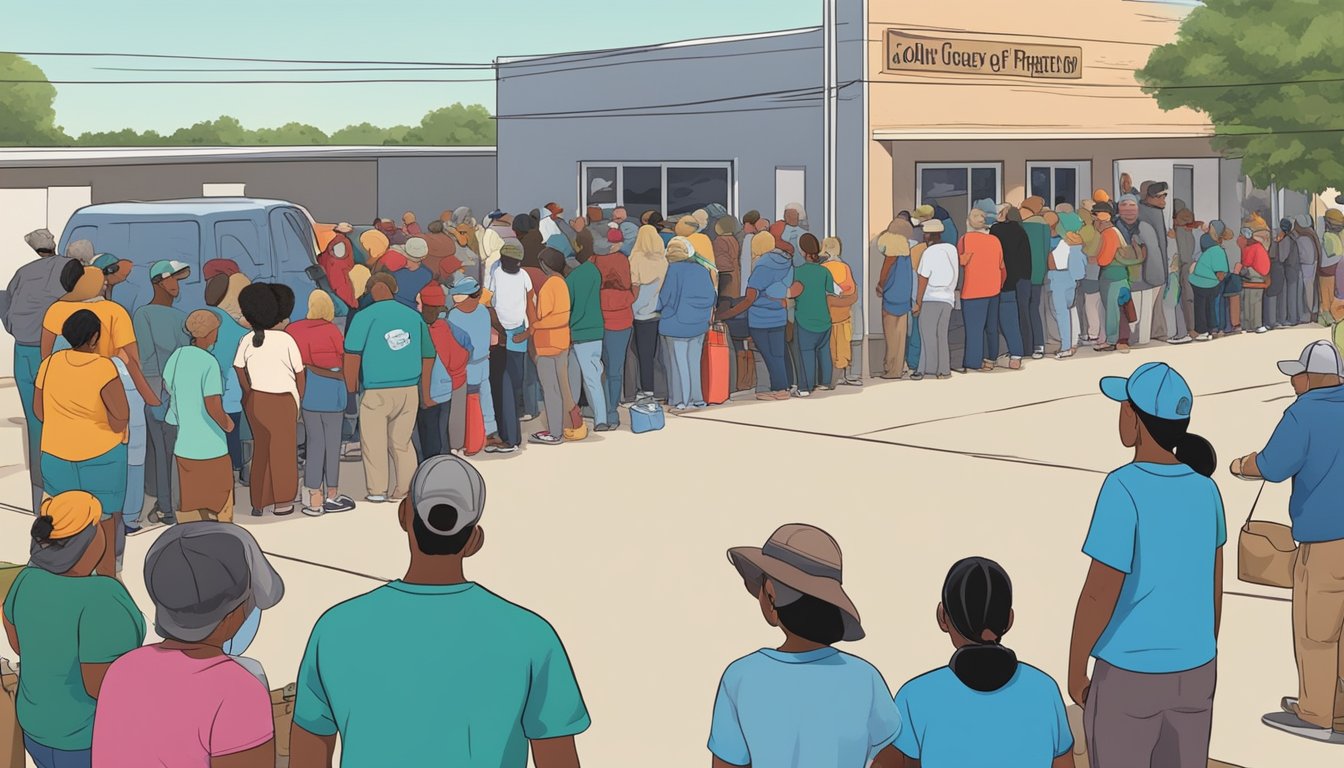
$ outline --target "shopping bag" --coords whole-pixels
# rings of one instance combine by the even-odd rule
[[[661,430],[665,423],[665,415],[661,406],[654,399],[643,399],[631,406],[630,411],[631,429],[633,433],[638,434]]]
[[[749,350],[737,351],[737,378],[735,391],[755,391],[757,384],[757,374],[754,353]]]
[[[0,658],[0,768],[25,768],[26,762],[22,730],[18,721],[16,704],[18,685],[18,674],[7,659]]]
[[[715,324],[707,333],[702,363],[702,394],[706,402],[711,405],[726,403],[731,394],[729,381],[730,363],[730,351],[726,326]]]
[[[1294,570],[1298,549],[1289,526],[1265,521],[1254,521],[1252,517],[1265,486],[1263,482],[1239,535],[1238,544],[1238,578],[1245,582],[1280,588],[1292,588],[1294,584]]]
[[[464,437],[464,451],[468,456],[472,456],[480,452],[484,447],[486,437],[485,432],[482,409],[478,392],[467,393],[466,404],[466,421]]]
[[[289,763],[290,747],[290,737],[296,694],[296,685],[292,683],[283,688],[270,691],[273,718],[275,735],[276,768],[287,768]]]

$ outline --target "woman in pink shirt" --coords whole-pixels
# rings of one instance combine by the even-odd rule
[[[249,533],[239,526],[219,522],[172,526],[149,549],[145,566],[146,588],[155,607],[155,631],[166,640],[124,654],[108,669],[101,688],[93,728],[93,768],[125,768],[129,766],[172,766],[176,768],[274,768],[275,748],[271,701],[265,683],[234,659],[246,649],[260,623],[260,612],[278,604],[285,586]],[[154,727],[144,728],[146,713],[152,713]]]

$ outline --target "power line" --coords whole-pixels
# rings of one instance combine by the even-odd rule
[[[74,57],[84,58],[89,57],[164,59],[261,63],[354,65],[359,64],[374,65],[383,64],[390,65],[431,66],[448,68],[493,69],[493,62],[477,63],[465,62],[403,61],[287,59],[166,54],[107,52],[31,51],[2,51],[6,53],[21,56]]]
[[[279,73],[302,72],[345,72],[352,71],[359,72],[444,71],[444,67],[430,66],[368,66],[364,67],[233,67],[207,68],[164,68],[142,67],[92,67],[96,71],[137,72],[156,73],[221,73],[244,72],[270,72]]]
[[[4,80],[0,80],[0,83],[23,84],[147,86],[158,85],[323,85],[346,84],[470,83],[475,82],[496,82],[492,76],[483,78],[435,79],[428,78],[412,79],[305,79],[284,80],[276,79],[252,80]]]
[[[796,96],[811,93],[820,98],[822,87],[813,88],[797,88],[769,91],[674,103],[650,104],[637,106],[601,108],[584,110],[584,114],[602,116],[593,113],[638,110],[663,110],[682,107],[697,106],[763,97]],[[496,119],[515,119],[556,116],[572,113],[542,112],[534,113],[519,113],[504,115],[496,115]],[[855,81],[851,81],[845,85],[852,85]]]

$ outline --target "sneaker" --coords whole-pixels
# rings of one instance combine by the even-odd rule
[[[295,505],[291,504],[277,507],[273,510],[273,514],[278,517],[291,515],[294,511]]]
[[[708,407],[708,403],[704,401],[696,401],[690,405],[690,408],[697,410],[704,409]],[[611,427],[614,429],[614,425]]]
[[[1254,331],[1257,334],[1263,334],[1269,331],[1268,327],[1262,325]]]
[[[1032,358],[1036,360],[1043,359],[1045,355],[1044,352],[1044,348],[1037,348],[1033,351]]]
[[[1173,345],[1181,345],[1189,343],[1194,340],[1189,335],[1173,338],[1168,340],[1167,343]]]
[[[505,444],[497,434],[492,434],[486,438],[485,446],[487,450],[490,446],[501,446]]]
[[[811,392],[808,390],[800,390],[796,389],[791,391],[792,396],[800,398],[806,398],[811,396]]]
[[[498,445],[485,445],[484,452],[492,454],[500,454],[511,453],[517,450],[517,446],[510,445],[501,441]]]
[[[1213,338],[1212,334],[1206,332],[1198,335],[1194,340],[1198,342],[1207,342],[1212,340]]]
[[[862,380],[855,378],[846,378],[840,380],[839,383],[840,385],[849,386],[863,386]]]
[[[1069,349],[1060,351],[1056,353],[1055,357],[1059,360],[1067,359],[1075,355],[1075,349],[1071,348]]]
[[[529,442],[545,445],[558,445],[563,443],[563,438],[555,436],[549,432],[539,432],[532,434],[529,438]]]
[[[537,418],[537,414],[529,414],[525,413],[520,417],[520,422],[524,423],[529,422]]]
[[[1337,744],[1344,744],[1344,733],[1340,733],[1328,728],[1320,727],[1302,720],[1297,714],[1286,712],[1276,712],[1267,714],[1262,717],[1262,723],[1272,728],[1279,730],[1301,737],[1323,742]]]
[[[912,381],[919,381],[923,380],[924,376],[922,372],[917,371],[912,373],[910,377]]]
[[[356,508],[356,504],[353,500],[346,496],[338,496],[335,498],[326,500],[322,508],[325,513],[338,513],[352,511]]]
[[[325,502],[323,506],[314,508],[306,505],[303,506],[301,511],[305,516],[314,517],[320,517],[326,513]]]
[[[389,499],[387,495],[379,494],[371,494],[366,496],[366,500],[372,503],[386,503]]]
[[[608,423],[604,424],[597,424],[594,429],[595,432],[607,432],[616,430],[616,425]]]

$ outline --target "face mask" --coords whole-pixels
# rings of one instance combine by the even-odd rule
[[[230,640],[226,641],[222,647],[223,652],[230,656],[239,656],[246,652],[258,633],[261,614],[260,608],[254,607],[237,632]]]

